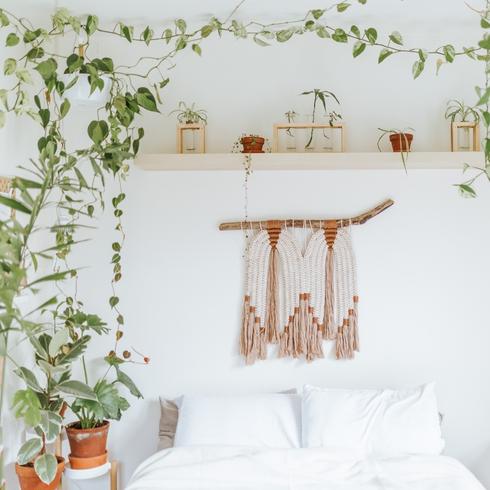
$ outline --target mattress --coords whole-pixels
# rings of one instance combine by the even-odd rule
[[[127,486],[127,490],[161,489],[166,490],[212,490],[382,490],[485,490],[468,469],[455,459],[444,456],[411,455],[386,458],[363,457],[348,452],[322,449],[254,449],[239,447],[181,447],[159,451],[139,466]]]

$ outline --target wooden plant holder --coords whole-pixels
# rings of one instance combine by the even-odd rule
[[[451,125],[451,151],[454,152],[462,151],[459,146],[459,139],[458,137],[459,133],[458,129],[467,128],[471,131],[472,135],[471,140],[471,147],[469,151],[480,151],[480,128],[478,122],[452,122]]]
[[[192,123],[188,124],[177,124],[177,153],[184,153],[184,131],[193,131],[197,132],[198,136],[198,141],[196,144],[196,149],[195,153],[206,153],[206,147],[205,140],[206,138],[205,125],[200,123]]]
[[[279,144],[279,130],[298,129],[336,129],[340,130],[341,134],[340,136],[341,148],[340,152],[345,152],[346,150],[345,128],[344,124],[334,124],[304,123],[278,123],[273,125],[272,152],[278,152]]]

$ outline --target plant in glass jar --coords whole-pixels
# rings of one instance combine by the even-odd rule
[[[296,151],[296,130],[290,127],[286,129],[286,151]],[[290,109],[284,114],[288,123],[296,123],[297,118],[298,114],[294,109]]]
[[[169,115],[175,114],[177,115],[177,119],[180,124],[192,126],[193,125],[200,124],[207,125],[207,112],[202,109],[196,109],[195,103],[188,105],[183,101],[179,101],[178,108],[170,112]],[[197,128],[190,127],[188,130],[184,131],[184,147],[186,153],[192,153],[196,151],[196,136]]]
[[[473,107],[465,105],[463,101],[453,99],[448,102],[445,114],[445,118],[453,123],[458,122],[472,122],[478,124],[480,121],[480,115],[477,109]],[[471,127],[460,127],[457,131],[461,134],[458,139],[459,145],[459,149],[463,151],[471,151],[471,137],[470,135]]]
[[[327,99],[333,99],[340,106],[340,102],[336,95],[332,92],[327,90],[323,90],[315,88],[309,91],[302,92],[300,95],[313,95],[313,104],[312,111],[309,122],[314,123],[316,122],[316,114],[317,106],[319,102],[322,104],[325,115],[328,119],[328,124],[331,126],[337,121],[342,119],[342,115],[332,110],[329,111],[327,107]],[[309,137],[305,145],[305,150],[312,151],[315,149],[314,140],[314,128],[312,128],[309,133]],[[325,132],[323,137],[329,137]]]

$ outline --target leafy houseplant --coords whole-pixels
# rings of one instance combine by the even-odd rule
[[[263,147],[266,142],[266,138],[253,134],[242,134],[242,136],[235,141],[233,147],[232,152],[237,153],[239,152],[244,153],[264,153]]]
[[[313,89],[313,90],[302,92],[301,95],[313,95],[313,104],[311,118],[311,122],[314,123],[316,122],[316,112],[318,101],[320,101],[323,107],[326,116],[328,117],[329,123],[332,126],[334,122],[342,119],[341,115],[335,111],[328,111],[327,106],[327,99],[332,98],[336,103],[340,105],[339,99],[337,97],[334,93],[326,90],[317,89]],[[313,140],[314,130],[312,127],[309,138],[305,146],[305,149],[311,149],[312,144]]]
[[[411,128],[405,128],[404,130],[394,129],[386,129],[378,128],[381,134],[377,142],[377,144],[379,151],[382,151],[381,145],[381,141],[388,135],[392,146],[393,152],[400,152],[403,164],[405,170],[407,170],[406,163],[408,158],[408,154],[411,150],[411,145],[413,138],[413,134],[407,131],[415,131]]]
[[[177,109],[173,110],[169,115],[173,114],[177,114],[177,120],[182,124],[195,124],[200,123],[207,124],[207,112],[204,110],[195,108],[195,103],[189,106],[184,102],[180,101]]]
[[[465,105],[463,101],[454,100],[450,100],[447,105],[445,116],[453,124],[457,121],[463,123],[473,122],[477,125],[480,121],[480,114],[476,108]],[[461,150],[470,151],[471,145],[470,131],[471,131],[470,127],[462,125],[461,127],[457,128],[461,135],[458,139],[462,144],[458,145]]]
[[[51,333],[41,332],[27,336],[35,354],[36,373],[25,367],[19,366],[13,371],[25,382],[26,388],[18,390],[13,396],[13,409],[16,416],[23,419],[26,426],[34,431],[34,435],[28,438],[19,450],[16,470],[23,489],[37,487],[40,481],[52,488],[57,488],[65,460],[47,452],[47,444],[54,442],[61,432],[63,418],[67,405],[67,398],[75,397],[96,402],[97,396],[87,385],[71,378],[72,365],[84,352],[91,338],[87,333],[80,335],[76,324],[69,328],[65,326],[56,329]],[[91,315],[91,326],[87,329],[102,333],[105,329],[104,325],[96,315]],[[44,379],[41,383],[38,378]]]

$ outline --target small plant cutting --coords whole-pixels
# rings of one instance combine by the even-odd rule
[[[410,131],[415,131],[411,128],[406,128],[402,130],[396,129],[386,129],[378,128],[381,134],[377,142],[377,146],[380,152],[382,151],[381,144],[382,140],[388,135],[392,146],[393,152],[400,152],[403,164],[405,171],[407,171],[406,162],[408,158],[408,154],[411,150],[411,144],[413,139],[413,135]]]
[[[459,101],[454,99],[448,102],[446,112],[444,117],[452,122],[452,123],[457,121],[462,122],[474,122],[478,123],[480,120],[480,115],[477,108],[465,105],[463,101]]]
[[[169,115],[176,114],[178,122],[182,124],[199,124],[197,123],[207,124],[207,112],[202,109],[195,109],[195,103],[192,103],[189,107],[184,101],[180,101],[177,109],[171,111]]]
[[[339,100],[333,92],[325,90],[317,89],[312,90],[303,92],[299,95],[313,95],[313,102],[311,118],[311,122],[314,123],[316,122],[316,113],[318,102],[322,104],[324,110],[325,116],[327,116],[330,125],[333,126],[334,122],[342,119],[342,115],[334,111],[329,111],[327,108],[327,99],[333,99],[339,106],[340,104]],[[310,149],[313,141],[314,130],[312,127],[309,138],[305,146],[305,149]]]

